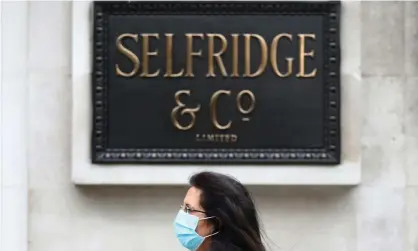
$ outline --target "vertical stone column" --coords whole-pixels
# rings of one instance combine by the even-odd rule
[[[357,251],[368,251],[372,250],[387,251],[399,250],[405,251],[405,210],[406,206],[405,191],[407,176],[405,170],[405,130],[404,126],[405,110],[404,103],[405,99],[404,90],[406,81],[405,74],[405,51],[404,38],[407,31],[404,27],[406,2],[400,1],[362,1],[362,54],[362,72],[364,92],[363,145],[363,153],[362,172],[363,176],[362,185],[357,191],[357,226],[358,246]]]
[[[2,190],[3,186],[2,177],[2,143],[1,145],[2,140],[2,136],[1,131],[2,133],[2,126],[1,128],[2,122],[2,114],[1,99],[0,101],[0,251],[2,250],[1,245],[2,242],[3,244],[2,237],[2,207],[3,203],[2,198]],[[0,22],[0,87],[1,87],[2,79],[2,65],[1,67],[2,59],[2,26]],[[2,20],[2,2],[0,2],[0,20]],[[0,98],[2,97],[1,88],[0,89]]]
[[[405,53],[405,64],[406,62],[405,72],[406,82],[404,88],[404,106],[405,114],[404,121],[405,143],[405,171],[407,174],[406,182],[407,184],[405,196],[405,207],[406,214],[405,218],[406,230],[406,251],[414,251],[418,250],[418,22],[418,2],[413,1],[405,3]]]
[[[28,221],[27,212],[28,205],[27,169],[28,95],[28,69],[27,65],[28,31],[28,7],[29,3],[26,1],[18,1],[14,2],[1,2],[1,95],[0,99],[1,115],[1,192],[0,199],[1,203],[0,242],[0,251],[27,251],[27,225]]]

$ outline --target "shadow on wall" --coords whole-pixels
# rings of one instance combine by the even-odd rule
[[[296,202],[302,200],[314,201],[319,200],[323,203],[329,202],[332,204],[337,201],[347,202],[351,200],[346,197],[351,197],[353,191],[356,187],[326,186],[247,186],[255,200],[264,203],[275,203],[279,200],[283,202]],[[172,198],[181,202],[189,186],[99,186],[77,186],[76,189],[86,200],[101,201],[105,202],[108,201],[114,203],[118,201],[125,202],[131,201],[133,204],[136,199],[141,198],[143,202],[154,202],[159,200]]]
[[[164,186],[160,187],[146,186],[102,186],[98,187],[94,186],[77,186],[76,189],[79,196],[85,205],[88,205],[93,212],[97,212],[105,210],[109,210],[121,215],[129,215],[130,213],[143,211],[147,212],[151,211],[161,213],[166,211],[174,214],[179,210],[183,200],[183,198],[188,188],[180,186]]]
[[[351,187],[321,186],[249,186],[259,212],[266,243],[270,250],[308,250],[313,246],[321,250],[331,245],[333,247],[347,246],[348,250],[354,250],[355,241],[356,235],[356,197],[356,190]],[[71,190],[72,198],[66,206],[66,210],[70,210],[75,213],[78,229],[83,229],[83,234],[99,231],[110,232],[118,230],[124,231],[126,235],[118,239],[129,240],[132,234],[142,233],[151,236],[163,235],[167,237],[167,243],[177,243],[172,232],[172,223],[187,191],[188,186],[79,186]],[[318,238],[330,239],[329,241],[317,242]],[[106,230],[100,230],[96,228],[106,228]]]
[[[310,216],[315,216],[315,211],[322,215],[325,211],[333,214],[348,210],[355,211],[352,198],[355,190],[351,187],[323,186],[248,186],[261,216],[273,215],[278,216],[282,213],[285,215],[295,215],[300,214],[305,216],[308,211]],[[83,187],[78,186],[76,189],[79,199],[83,200],[82,204],[89,207],[92,212],[99,212],[107,209],[115,212],[116,215],[128,215],[131,210],[136,212],[141,211],[147,212],[150,210],[160,213],[169,212],[173,213],[177,211],[182,203],[185,194],[188,188],[187,186],[105,186],[96,187],[94,186]]]
[[[330,186],[281,186],[277,187],[273,186],[251,186],[249,188],[252,194],[261,216],[265,216],[274,215],[278,217],[283,216],[290,216],[294,217],[300,214],[301,217],[315,217],[326,214],[328,218],[334,214],[347,213],[347,211],[355,212],[355,201],[356,191],[355,187],[347,186],[348,187]],[[269,221],[271,219],[265,219]]]

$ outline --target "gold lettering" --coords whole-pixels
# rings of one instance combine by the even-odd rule
[[[299,45],[299,73],[295,76],[299,77],[303,77],[307,78],[311,77],[315,77],[317,72],[317,68],[314,69],[311,73],[307,74],[305,72],[305,57],[314,57],[314,49],[309,52],[305,52],[305,46],[306,46],[305,42],[305,38],[310,38],[314,40],[315,40],[315,34],[299,34],[298,36],[300,40]]]
[[[173,73],[173,34],[169,34],[166,34],[166,72],[164,76],[165,77],[173,77],[171,78],[177,77],[181,77],[183,74],[184,73],[184,69],[181,69],[181,71],[177,73]]]
[[[211,119],[213,124],[216,128],[220,130],[224,130],[230,128],[231,126],[231,121],[230,121],[225,125],[224,126],[220,125],[217,119],[217,111],[216,107],[219,96],[222,94],[230,95],[231,93],[231,91],[221,90],[217,90],[212,96],[210,102],[210,107]]]
[[[208,72],[206,76],[207,77],[216,77],[216,75],[214,72],[214,57],[223,76],[227,76],[227,73],[223,62],[221,56],[226,50],[227,48],[227,41],[225,37],[221,34],[207,34],[208,38]],[[222,46],[221,50],[215,53],[214,50],[215,45],[214,44],[214,38],[218,38],[222,42]]]
[[[208,134],[207,137],[208,141],[214,141],[214,139],[215,135],[213,134]]]
[[[175,93],[175,101],[177,105],[172,111],[171,114],[171,119],[175,127],[180,130],[187,130],[191,129],[194,125],[196,121],[196,114],[200,109],[200,105],[199,105],[195,108],[185,108],[185,104],[180,101],[180,96],[183,94],[190,96],[190,90],[180,90]],[[192,119],[189,125],[185,126],[182,126],[179,122],[177,118],[177,114],[181,109],[180,115],[184,115],[186,114],[190,115]]]
[[[126,33],[119,35],[116,39],[116,50],[128,59],[132,64],[131,71],[122,68],[120,64],[115,64],[116,76],[131,77],[138,75],[141,77],[158,77],[161,73],[165,78],[195,77],[194,70],[194,61],[196,57],[200,57],[207,56],[207,73],[205,73],[206,78],[219,76],[236,78],[241,76],[251,78],[262,76],[270,65],[272,70],[277,77],[289,77],[293,75],[299,78],[311,78],[316,76],[318,69],[314,67],[312,70],[306,68],[312,67],[307,58],[314,59],[315,54],[314,49],[309,49],[308,39],[316,41],[316,34],[298,34],[298,57],[299,61],[298,66],[294,65],[296,56],[290,57],[284,57],[286,63],[283,62],[279,50],[281,42],[291,44],[297,42],[292,40],[295,35],[288,33],[279,33],[268,43],[261,35],[248,33],[244,34],[232,33],[228,36],[218,33],[186,33],[186,55],[185,65],[179,66],[174,57],[175,53],[174,44],[174,33],[168,33],[164,34],[165,42],[165,71],[164,76],[162,67],[158,67],[154,72],[151,66],[151,57],[163,56],[157,47],[153,46],[152,37],[156,40],[157,44],[161,36],[157,33],[149,33],[137,34]],[[133,50],[128,48],[124,39],[132,39],[136,44],[142,39],[141,62]],[[203,40],[207,37],[207,55],[203,55],[203,51],[198,40]],[[243,46],[244,56],[239,56],[240,52],[239,48],[241,35],[244,37]],[[228,72],[224,61],[226,56],[231,56],[231,64]],[[260,49],[260,62],[253,58],[255,53],[258,50],[257,45]],[[287,66],[281,66],[281,62]],[[133,42],[129,40],[129,45]],[[297,66],[299,70],[294,70]],[[141,36],[140,40],[137,36]]]
[[[271,44],[270,55],[271,64],[273,69],[277,76],[282,77],[287,77],[291,75],[292,71],[292,64],[294,59],[292,58],[286,58],[287,64],[287,72],[283,74],[279,71],[277,61],[277,50],[278,44],[281,38],[286,38],[291,41],[292,41],[292,34],[283,33],[276,36],[275,36]]]
[[[149,38],[152,37],[159,39],[159,34],[155,33],[151,33],[153,34],[142,34],[142,54],[143,68],[142,72],[141,77],[155,77],[159,75],[160,69],[153,73],[149,73],[149,57],[152,56],[157,56],[158,54],[158,50],[156,51],[150,52],[149,49]]]
[[[188,33],[190,34],[186,34],[187,42],[186,69],[186,77],[194,77],[193,70],[193,56],[202,56],[202,50],[196,51],[198,52],[193,51],[193,38],[196,37],[202,39],[204,38],[204,35],[200,33],[201,34],[192,33]]]
[[[239,77],[238,68],[238,40],[239,34],[231,34],[231,35],[233,39],[233,44],[232,49],[233,47],[232,58],[232,73],[231,77]]]
[[[255,99],[255,95],[249,90],[243,90],[239,92],[236,99],[236,104],[238,109],[240,113],[244,114],[248,114],[252,112],[254,110],[256,101]],[[244,95],[248,95],[250,99],[250,104],[249,108],[245,109],[243,108],[242,103],[242,99]]]
[[[134,39],[135,42],[138,42],[138,35],[136,34],[125,33],[120,35],[119,35],[116,40],[116,46],[119,52],[120,52],[126,56],[127,58],[131,60],[133,64],[133,68],[131,72],[127,73],[121,70],[119,65],[117,63],[116,66],[116,76],[131,77],[138,73],[139,67],[139,60],[137,56],[131,51],[125,47],[122,43],[122,39],[126,38],[130,38]]]
[[[211,142],[228,143],[235,142],[238,140],[238,136],[235,134],[196,134],[195,137],[195,141],[198,142]]]
[[[234,134],[232,134],[231,137],[231,142],[237,142],[238,138],[238,136]]]
[[[245,38],[245,72],[244,77],[256,77],[261,75],[264,71],[266,67],[267,63],[267,46],[266,42],[263,37],[257,34],[244,34]],[[251,69],[251,48],[250,44],[251,40],[252,37],[257,39],[259,43],[261,50],[261,61],[259,67],[256,72],[252,73],[250,73]]]

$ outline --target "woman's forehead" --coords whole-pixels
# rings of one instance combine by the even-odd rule
[[[201,191],[198,189],[194,187],[191,187],[187,192],[184,199],[184,205],[187,205],[193,209],[198,209],[196,210],[202,209],[200,205],[200,199]]]

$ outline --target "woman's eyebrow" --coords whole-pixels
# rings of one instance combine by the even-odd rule
[[[189,204],[187,203],[185,203],[185,206],[193,210],[195,210],[195,208]]]

